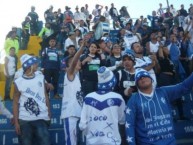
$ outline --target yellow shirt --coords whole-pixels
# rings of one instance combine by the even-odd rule
[[[15,47],[15,53],[18,54],[19,48],[19,43],[17,39],[7,38],[5,41],[4,48],[7,56],[9,54],[9,50],[11,47]]]

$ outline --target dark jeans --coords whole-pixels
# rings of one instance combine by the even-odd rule
[[[26,50],[28,45],[30,34],[28,33],[26,34],[22,34],[22,44],[21,48],[22,50]]]
[[[30,25],[31,31],[31,35],[38,35],[38,22],[34,21],[36,22],[31,22]]]
[[[7,100],[5,99],[10,99],[10,94],[11,86],[14,78],[14,74],[13,76],[6,77],[5,88],[5,98],[3,99]]]
[[[121,125],[119,123],[119,129],[121,138],[122,142],[121,140],[121,145],[127,145],[126,137],[126,133],[125,124]]]
[[[113,27],[115,31],[116,29],[116,23],[118,20],[118,18],[116,17],[111,18],[113,19]]]
[[[18,136],[20,144],[23,145],[50,145],[50,136],[48,130],[48,126],[47,121],[43,120],[28,121],[20,120],[19,121],[21,131],[21,135]]]
[[[45,69],[44,71],[44,75],[46,80],[48,83],[52,83],[54,87],[54,95],[56,95],[58,90],[58,84],[59,74],[59,70],[55,69]]]

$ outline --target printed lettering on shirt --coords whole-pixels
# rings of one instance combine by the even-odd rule
[[[40,94],[33,91],[29,88],[27,88],[25,92],[35,99],[42,102],[43,103],[45,103],[45,97],[44,99],[41,95],[40,97]]]
[[[49,60],[53,61],[57,61],[58,57],[56,53],[50,53],[52,52],[48,53]]]
[[[170,133],[172,130],[172,123],[170,119],[171,118],[170,114],[164,114],[166,115],[153,116],[151,120],[151,118],[147,118],[145,119],[146,123],[148,129],[147,136],[151,136],[159,135],[162,139],[165,139],[170,137],[173,135]],[[150,140],[150,141],[154,141],[159,139],[157,138],[153,138],[151,137]]]
[[[193,132],[193,126],[185,126],[184,129],[186,133],[188,133]]]

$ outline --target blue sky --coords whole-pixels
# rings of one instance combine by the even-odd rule
[[[54,7],[54,11],[60,8],[61,8],[63,12],[66,5],[70,7],[73,12],[78,4],[79,7],[83,6],[87,3],[89,6],[89,11],[91,12],[94,7],[96,3],[105,6],[109,6],[113,2],[115,6],[118,10],[122,7],[120,6],[126,6],[132,18],[138,18],[141,14],[145,17],[149,14],[151,14],[152,10],[157,10],[159,6],[159,2],[163,4],[163,7],[167,7],[166,0],[94,0],[62,0],[4,0],[1,2],[0,9],[1,24],[0,31],[0,50],[3,48],[5,36],[11,29],[13,25],[14,26],[21,27],[21,24],[27,14],[30,10],[30,8],[32,5],[36,7],[36,12],[38,12],[41,21],[42,19],[43,21],[43,14],[46,9],[51,5],[55,6]],[[169,0],[169,4],[173,4],[176,9],[180,9],[180,5],[183,3],[185,5],[185,9],[189,8],[190,3],[193,3],[193,1],[191,0]]]

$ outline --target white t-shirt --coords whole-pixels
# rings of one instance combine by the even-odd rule
[[[76,74],[74,78],[75,79],[71,81],[67,78],[67,74],[66,73],[64,80],[63,96],[62,101],[61,115],[61,119],[67,118],[70,117],[80,117],[83,99],[82,93],[81,90],[81,86],[79,76]]]
[[[193,22],[189,22],[192,21],[190,19],[190,15],[187,16],[187,18],[186,16],[184,20],[185,22],[183,26],[184,31],[190,31],[192,28],[193,23],[192,25]],[[191,23],[190,25],[188,24]]]
[[[150,52],[155,53],[157,53],[159,48],[159,42],[156,42],[155,44],[150,41],[149,43],[150,47]]]
[[[66,51],[68,46],[73,45],[75,45],[73,41],[69,38],[68,38],[65,40],[64,51]]]
[[[20,77],[15,80],[15,83],[18,89],[21,94],[19,100],[19,119],[25,120],[29,121],[42,119],[45,120],[50,120],[49,116],[48,115],[48,108],[46,104],[45,88],[44,81],[44,76],[42,75],[38,75],[34,74],[36,75],[32,78],[30,78]]]
[[[107,11],[104,11],[103,16],[108,20],[109,20],[109,16],[110,16],[108,9]]]
[[[83,130],[83,133],[86,137],[86,144],[89,145],[113,145],[115,144],[115,140],[117,141],[116,144],[119,145],[121,144],[121,138],[119,132],[119,128],[118,124],[124,124],[125,122],[125,112],[124,114],[125,107],[125,103],[121,95],[114,92],[110,92],[105,94],[99,94],[95,92],[89,94],[85,97],[83,106],[81,114],[81,119],[79,125],[80,129]]]
[[[14,80],[20,77],[22,77],[24,70],[23,72],[23,68],[21,68],[17,70],[14,77]],[[38,75],[43,75],[41,71],[36,71],[35,74]]]
[[[125,35],[123,39],[124,39],[124,41],[125,47],[124,45],[125,49],[131,49],[131,44],[135,42],[139,42],[139,40],[137,36],[132,34],[128,35]]]
[[[16,66],[15,60],[16,62],[15,57],[9,55],[5,57],[8,59],[8,63],[7,66],[9,75],[12,76],[15,74]],[[4,68],[4,73],[7,77],[7,74]]]

